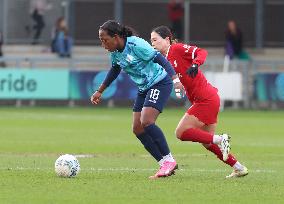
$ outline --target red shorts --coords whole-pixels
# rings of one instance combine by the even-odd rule
[[[187,112],[189,115],[193,115],[199,119],[199,120],[207,125],[217,123],[217,119],[220,106],[220,99],[218,94],[217,93],[208,98],[201,101],[195,102],[194,102],[191,107],[187,110]]]

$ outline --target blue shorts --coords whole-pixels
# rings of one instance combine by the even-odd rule
[[[138,91],[136,99],[133,108],[133,112],[141,112],[143,107],[152,107],[156,109],[161,112],[162,112],[163,109],[170,96],[172,89],[173,85],[172,80],[169,76],[170,75],[166,75],[166,77],[159,82],[143,92]]]

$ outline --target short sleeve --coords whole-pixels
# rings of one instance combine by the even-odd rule
[[[148,42],[143,39],[139,38],[137,38],[137,39],[134,46],[133,47],[133,51],[137,56],[139,58],[145,61],[149,61],[153,59],[157,54],[158,53]]]

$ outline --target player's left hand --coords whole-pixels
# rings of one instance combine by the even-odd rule
[[[198,65],[197,64],[193,64],[190,68],[187,69],[186,74],[192,78],[195,78],[198,73]]]
[[[101,99],[102,93],[101,93],[98,91],[96,91],[91,97],[91,99],[90,99],[93,104],[95,105],[99,104]]]

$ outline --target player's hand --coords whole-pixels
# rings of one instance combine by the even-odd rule
[[[174,84],[175,91],[177,98],[183,98],[185,94],[185,91],[183,86],[179,79],[180,78],[176,78],[173,80]]]
[[[190,68],[187,69],[186,74],[192,78],[195,78],[198,73],[198,65],[197,64],[193,64]]]
[[[98,91],[96,91],[91,97],[91,99],[90,99],[92,103],[93,104],[98,105],[96,104],[100,103],[101,99],[102,93],[101,93]]]
[[[181,82],[176,83],[174,85],[175,91],[177,98],[183,98],[185,94],[185,91],[183,85],[182,86]]]

